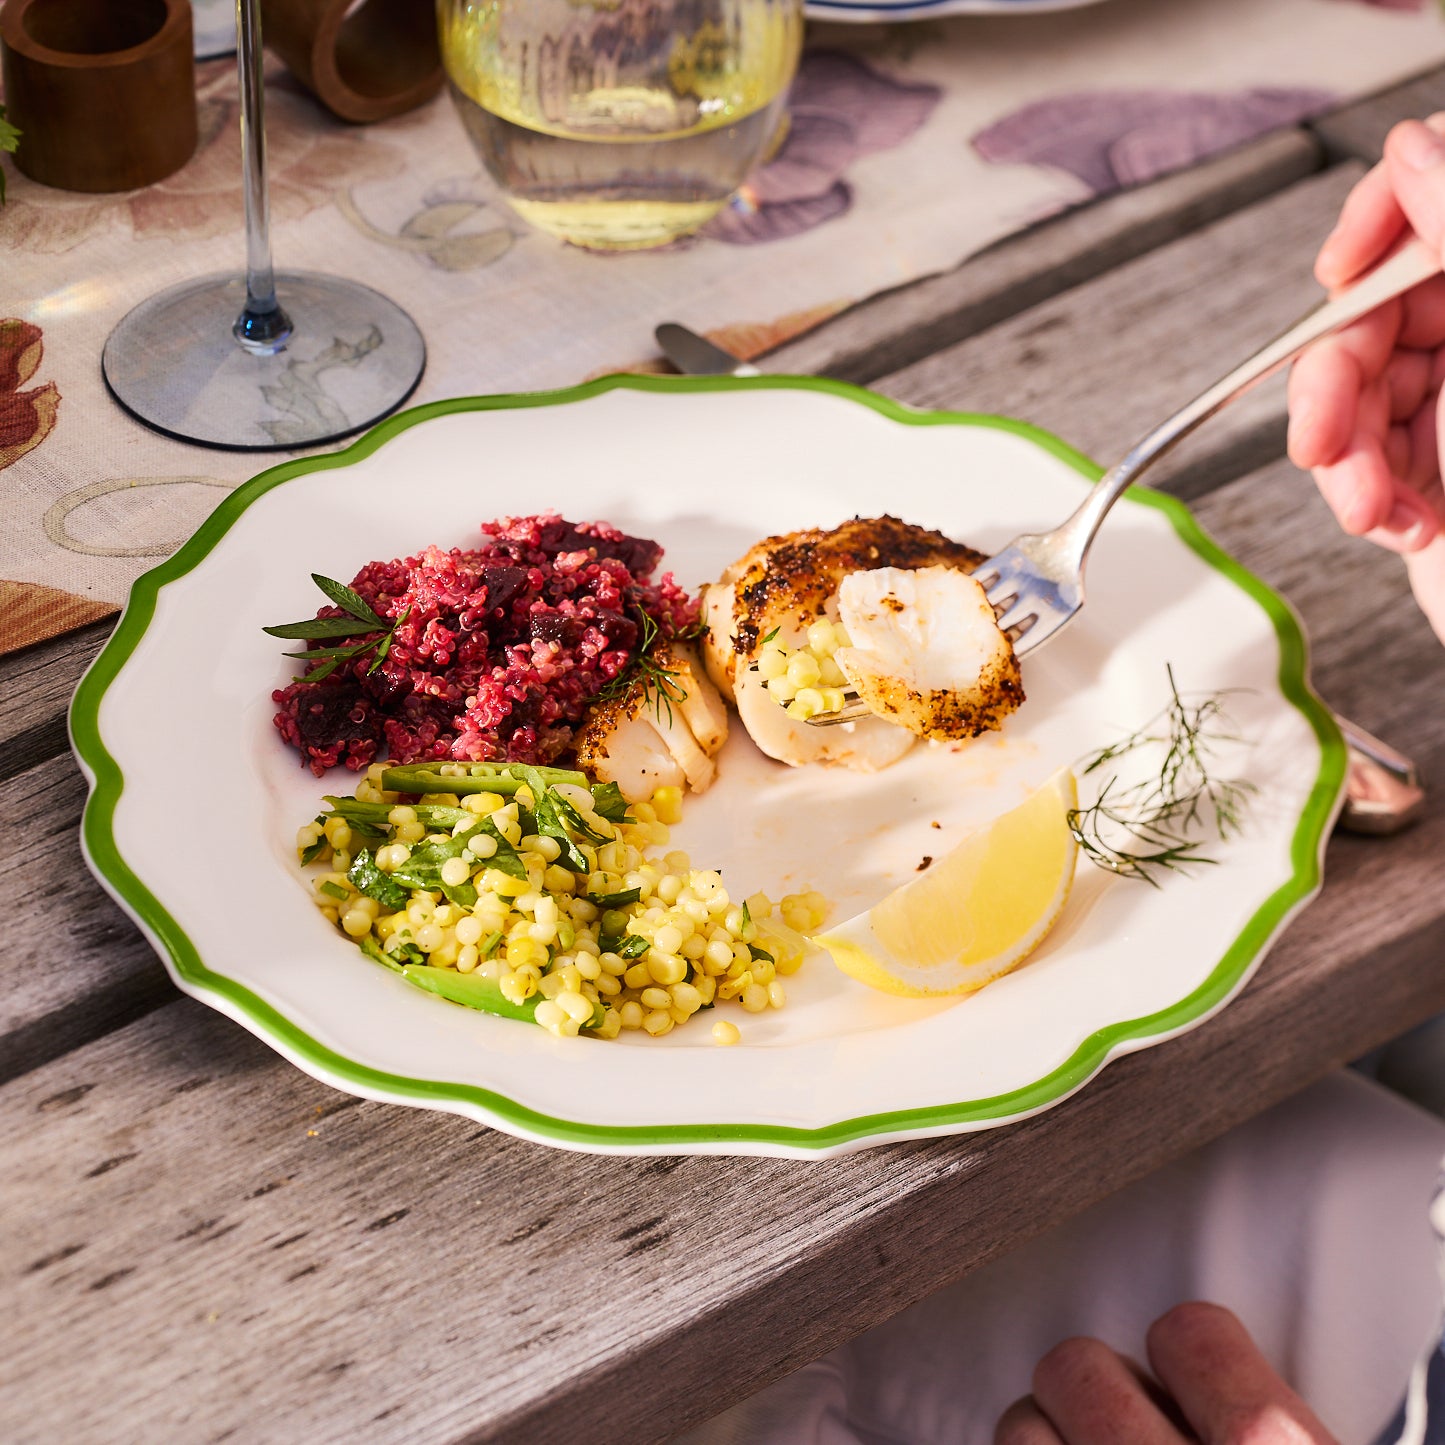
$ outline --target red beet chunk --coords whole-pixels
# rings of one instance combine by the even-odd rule
[[[319,682],[299,681],[273,693],[276,727],[318,776],[339,762],[359,771],[380,756],[403,762],[430,760],[551,762],[565,751],[596,695],[632,662],[641,634],[637,613],[649,614],[664,639],[695,625],[699,607],[669,574],[651,580],[663,551],[656,542],[629,536],[604,522],[574,524],[553,513],[483,524],[480,548],[431,548],[413,557],[367,563],[350,584],[382,617],[397,621],[388,657],[373,673],[370,651]],[[340,616],[333,607],[317,615]]]

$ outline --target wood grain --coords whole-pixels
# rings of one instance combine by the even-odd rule
[[[1297,183],[1277,196],[1211,224],[874,383],[877,389],[916,406],[1000,413],[1025,419],[1060,435],[1107,466],[1133,442],[1309,310],[1323,297],[1311,274],[1313,256],[1362,168],[1350,163]],[[1283,453],[1285,420],[1283,377],[1276,378],[1233,402],[1149,474],[1149,483],[1191,497]]]
[[[65,714],[75,687],[115,624],[109,619],[38,644],[0,660],[0,782],[68,749]]]
[[[0,1080],[8,1079],[131,1021],[176,995],[152,948],[89,873],[79,855],[78,832],[87,787],[69,755],[42,762],[9,782],[4,791],[12,861],[0,877],[0,910],[7,921],[7,945],[0,1001]]]
[[[1335,839],[1324,896],[1295,923],[1249,987],[1220,1017],[1177,1041],[1116,1062],[1071,1101],[1018,1126],[953,1140],[895,1146],[831,1161],[593,1158],[527,1145],[453,1117],[346,1099],[300,1074],[236,1026],[184,999],[0,1088],[0,1169],[11,1182],[3,1305],[22,1325],[8,1351],[14,1385],[0,1399],[0,1435],[84,1441],[126,1438],[267,1438],[644,1442],[665,1438],[1298,1088],[1445,1005],[1445,903],[1437,868],[1445,849],[1445,801],[1435,798],[1421,827],[1398,840]],[[1339,535],[1307,479],[1281,463],[1214,493],[1200,509],[1207,527],[1264,575],[1285,581],[1314,635],[1320,689],[1438,769],[1445,766],[1445,654],[1408,603],[1398,561]]]
[[[1123,262],[1275,192],[1320,167],[1321,149],[1305,131],[1285,129],[1192,168],[1066,213],[1002,242],[950,271],[872,298],[766,357],[761,364],[770,371],[826,375],[867,384]]]
[[[1319,138],[1332,159],[1352,158],[1372,163],[1380,158],[1386,134],[1397,121],[1407,118],[1422,118],[1445,108],[1445,68],[1435,68],[1387,90],[1359,100],[1312,121],[1309,127]]]
[[[1445,850],[1445,808],[1437,799],[1415,833],[1391,841],[1335,839],[1326,890],[1223,1016],[1182,1039],[1116,1063],[1071,1102],[1012,1129],[826,1161],[596,1159],[533,1147],[452,1117],[351,1100],[307,1078],[230,1022],[173,992],[146,944],[81,871],[74,832],[84,788],[63,749],[62,704],[105,629],[0,662],[0,807],[21,844],[3,889],[10,931],[0,1056],[21,1071],[0,1089],[0,1166],[11,1181],[0,1302],[20,1325],[8,1356],[17,1387],[0,1393],[0,1438],[265,1438],[642,1442],[671,1435],[1444,1006],[1445,901],[1434,881]],[[1321,175],[1108,275],[1107,267],[1309,169],[1315,151],[1296,136],[1245,162],[1230,185],[1178,186],[1172,214],[1155,186],[1037,230],[994,257],[844,318],[831,344],[845,366],[896,368],[945,339],[973,334],[934,365],[897,371],[887,390],[959,404],[992,384],[1008,405],[1105,454],[1226,365],[1305,303],[1308,255],[1358,168]],[[1315,636],[1316,678],[1326,698],[1441,773],[1445,738],[1438,707],[1445,656],[1409,604],[1399,562],[1338,534],[1307,480],[1280,463],[1210,492],[1199,510],[1223,542],[1288,591]],[[1202,493],[1278,447],[1280,407],[1266,397],[1256,412],[1213,424],[1171,486]],[[1140,245],[1122,221],[1126,202],[1145,234]],[[1103,338],[1084,364],[1071,342]]]

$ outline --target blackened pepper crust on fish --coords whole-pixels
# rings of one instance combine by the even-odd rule
[[[638,671],[627,690],[599,699],[573,739],[576,764],[601,782],[615,782],[629,801],[647,801],[659,787],[688,785],[695,793],[705,791],[716,775],[714,756],[726,741],[728,726],[727,710],[689,646],[676,642],[656,644],[650,655],[651,671]]]
[[[911,695],[900,680],[888,679],[869,695],[868,702],[875,715],[908,727],[922,736],[943,741],[965,741],[1002,728],[1004,720],[1026,700],[1016,660],[992,664],[978,679],[978,698],[967,698],[952,690],[930,689]],[[920,727],[914,719],[921,714],[929,720]]]
[[[704,618],[710,630],[705,655],[709,674],[727,696],[731,696],[739,660],[750,661],[773,627],[797,618],[816,619],[848,573],[891,567],[913,569],[942,564],[971,573],[985,558],[983,554],[940,533],[888,515],[874,518],[856,517],[833,529],[807,529],[762,540],[725,571],[704,597]]]
[[[923,738],[961,742],[998,729],[1025,699],[1018,658],[1008,637],[998,628],[996,615],[981,585],[961,569],[937,566],[911,569],[877,569],[849,574],[836,594],[839,620],[852,641],[833,657],[863,704],[874,714]]]

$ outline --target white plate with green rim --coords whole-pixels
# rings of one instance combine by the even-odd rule
[[[872,992],[816,957],[788,982],[788,1007],[739,1019],[742,1044],[718,1048],[703,1017],[663,1038],[565,1039],[428,996],[366,958],[318,915],[295,862],[294,835],[325,793],[351,790],[344,770],[317,781],[274,733],[270,696],[292,667],[261,627],[313,609],[312,571],[348,579],[368,560],[472,541],[483,519],[549,509],[659,539],[679,580],[695,589],[763,535],[888,511],[986,550],[1064,518],[1099,472],[1065,444],[1018,421],[909,409],[841,382],[774,379],[610,378],[563,392],[436,402],[389,419],[343,452],[283,463],[235,490],[177,554],[138,580],[116,632],[81,684],[70,712],[73,744],[93,787],[82,827],[89,866],[156,947],[180,987],[242,1023],[307,1072],[355,1095],[454,1111],[524,1137],[573,1149],[638,1153],[742,1153],[820,1157],[882,1142],[997,1126],[1059,1103],[1115,1057],[1190,1030],[1228,1003],[1292,915],[1319,889],[1321,852],[1341,797],[1346,754],[1334,722],[1308,686],[1304,637],[1286,603],[1205,537],[1181,504],[1145,490],[1116,506],[1093,549],[1088,608],[1063,636],[1024,665],[1028,701],[1002,733],[958,749],[919,747],[874,777],[770,763],[736,727],[710,792],[688,800],[672,839],[740,895],[820,888],[841,918],[870,905],[974,826],[1012,806],[1056,769],[1138,726],[1167,698],[1166,663],[1190,692],[1237,688],[1229,707],[1241,743],[1228,765],[1258,786],[1243,834],[1213,849],[1216,865],[1165,877],[1157,890],[1082,866],[1073,896],[1057,928],[1026,966],[966,1000],[912,1001]]]

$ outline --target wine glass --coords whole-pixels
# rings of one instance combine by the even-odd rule
[[[247,253],[246,274],[203,277],[165,290],[136,306],[117,324],[105,343],[101,363],[107,387],[122,407],[150,427],[181,440],[240,450],[292,449],[333,440],[362,429],[399,406],[417,386],[425,364],[425,342],[410,316],[385,297],[360,283],[308,272],[274,274],[270,250],[259,0],[238,0],[239,64]]]
[[[786,130],[786,93],[798,63],[803,27],[802,0],[438,0],[442,56],[458,113],[481,160],[513,209],[534,227],[594,250],[662,246],[698,229],[727,203],[751,168],[776,148]]]

